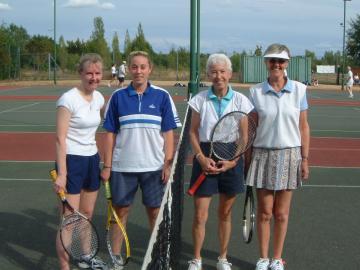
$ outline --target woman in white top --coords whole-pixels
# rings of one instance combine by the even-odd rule
[[[54,189],[57,194],[61,190],[67,191],[67,199],[73,207],[90,218],[92,217],[97,197],[98,190],[100,186],[100,171],[99,164],[100,160],[95,139],[95,133],[101,121],[101,111],[104,106],[104,98],[101,93],[96,90],[102,78],[102,60],[100,56],[96,54],[87,54],[81,57],[78,69],[81,81],[79,86],[71,89],[62,95],[57,102],[56,137],[56,166],[58,175],[54,185]],[[59,260],[61,270],[70,270],[69,258],[62,246],[58,232],[56,240],[56,248]],[[88,268],[89,265],[102,267],[104,264],[99,258],[94,258],[89,262],[84,257],[84,261],[79,263],[79,268]]]
[[[256,270],[283,270],[282,252],[287,230],[288,220],[293,190],[300,186],[302,179],[307,179],[309,175],[308,159],[309,151],[310,130],[307,119],[307,112],[308,106],[306,98],[306,86],[283,75],[290,59],[289,49],[285,45],[273,44],[266,49],[264,57],[268,73],[268,79],[250,89],[250,98],[255,108],[253,113],[258,122],[257,134],[253,144],[251,164],[247,174],[247,185],[254,186],[257,192],[257,227],[260,257],[256,265]],[[274,216],[273,238],[273,259],[269,260],[269,246],[271,230],[271,220]]]
[[[210,147],[210,134],[217,121],[224,115],[233,111],[242,111],[246,113],[252,111],[253,107],[247,97],[240,93],[232,90],[229,81],[232,75],[232,67],[230,59],[225,54],[213,54],[209,56],[207,63],[207,74],[213,85],[207,90],[200,92],[189,101],[192,112],[190,131],[190,139],[193,151],[195,155],[193,162],[191,181],[190,186],[195,182],[198,177],[203,171],[206,172],[206,178],[199,188],[196,192],[194,198],[194,205],[195,209],[192,229],[194,250],[193,259],[189,262],[189,266],[188,270],[202,270],[201,250],[205,237],[205,228],[208,216],[208,212],[211,200],[213,195],[219,194],[218,219],[219,255],[217,265],[217,270],[231,270],[231,264],[227,259],[227,249],[231,234],[231,219],[232,207],[238,194],[244,192],[244,174],[243,159],[241,158],[231,161],[221,161],[217,160],[213,157],[209,157]]]

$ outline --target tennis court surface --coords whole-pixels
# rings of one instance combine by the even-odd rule
[[[294,196],[288,233],[283,256],[287,263],[286,269],[296,270],[360,269],[360,258],[358,245],[360,241],[359,226],[360,190],[360,95],[355,87],[355,99],[348,99],[344,91],[308,90],[308,96],[310,105],[309,120],[311,128],[310,179]],[[36,87],[0,87],[0,265],[0,269],[58,269],[55,248],[55,235],[58,224],[57,199],[51,188],[48,172],[54,165],[55,151],[55,102],[59,95],[69,88],[65,87],[40,86]],[[243,196],[240,196],[233,212],[233,232],[229,248],[229,259],[235,270],[253,270],[258,256],[256,234],[250,245],[242,242],[241,223]],[[127,269],[141,269],[150,236],[144,210],[138,197],[130,215],[128,231],[132,252],[132,259]],[[174,247],[182,248],[180,254],[171,260],[176,260],[176,269],[187,269],[187,261],[192,258],[192,248],[191,229],[193,210],[192,199],[185,194],[182,202],[181,196],[172,199],[178,207],[180,203],[184,208],[169,208],[174,212],[183,210],[181,233],[181,239],[170,238]],[[218,256],[217,223],[216,217],[217,197],[214,197],[210,211],[206,238],[203,251],[204,269],[214,270]],[[103,188],[100,192],[94,220],[102,239],[99,256],[107,258],[104,236],[106,217],[106,201]],[[184,118],[186,109],[186,88],[166,87],[172,95],[181,117]],[[181,160],[185,167],[182,191],[188,189],[191,154]],[[109,96],[113,89],[105,88],[99,89],[105,96]],[[233,87],[247,95],[247,89],[239,87]],[[98,137],[101,144],[103,134],[100,129]]]

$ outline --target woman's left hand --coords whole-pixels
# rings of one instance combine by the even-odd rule
[[[236,166],[237,162],[235,161],[218,161],[217,163],[217,167],[219,171],[220,172],[224,172]]]
[[[163,165],[162,176],[162,180],[164,184],[167,183],[167,182],[169,179],[171,171],[171,167],[172,163],[165,162],[164,167]]]
[[[309,176],[309,168],[308,161],[309,160],[305,159],[303,161],[302,159],[301,166],[302,179],[304,180],[308,180]]]

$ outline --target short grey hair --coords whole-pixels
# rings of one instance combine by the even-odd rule
[[[264,55],[271,54],[276,54],[280,53],[284,51],[288,54],[289,58],[291,57],[289,48],[285,45],[277,43],[276,43],[269,45],[264,54]]]
[[[224,64],[227,69],[231,72],[232,72],[232,65],[231,61],[227,55],[220,53],[216,53],[210,55],[207,61],[206,68],[207,73],[211,72],[210,71],[211,66],[215,65],[216,64]]]
[[[84,69],[86,64],[91,63],[95,64],[98,63],[103,64],[103,61],[100,55],[95,53],[88,53],[83,55],[82,55],[79,61],[77,68],[78,72],[81,73]]]

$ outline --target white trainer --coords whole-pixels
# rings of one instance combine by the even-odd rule
[[[282,259],[273,259],[271,262],[270,266],[270,270],[284,270],[284,265]]]
[[[194,259],[188,262],[189,263],[189,267],[188,270],[201,270],[202,268],[202,261],[198,259]]]
[[[268,270],[270,264],[270,260],[267,258],[259,258],[259,260],[257,261],[255,270]]]
[[[228,262],[226,258],[218,258],[217,266],[217,270],[231,270],[231,268],[232,264]]]

